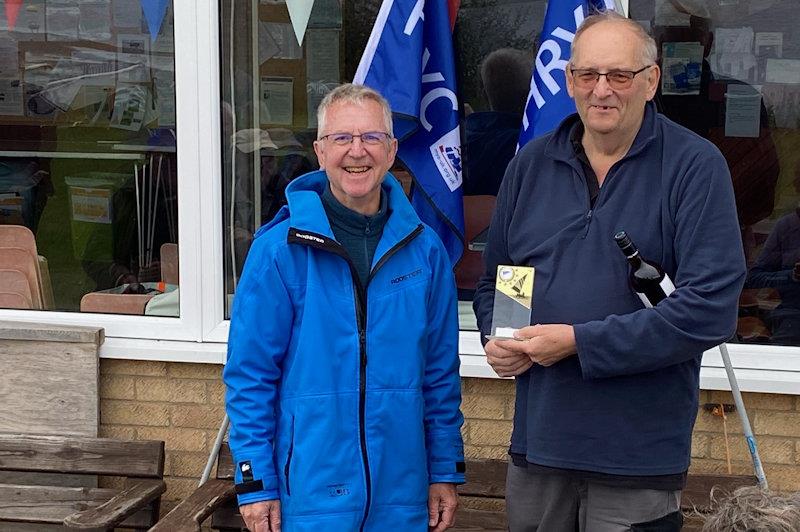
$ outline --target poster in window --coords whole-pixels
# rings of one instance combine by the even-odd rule
[[[284,77],[261,77],[261,104],[260,123],[263,125],[267,124],[282,125],[291,125],[293,120],[293,79]]]
[[[105,188],[93,188],[77,187],[71,186],[69,189],[70,193],[71,213],[73,221],[78,221],[103,224],[112,224],[111,208],[112,190]]]
[[[117,62],[118,82],[148,82],[150,78],[149,70],[150,66],[149,55],[150,57],[150,39],[148,35],[140,34],[121,34],[117,36],[118,45]]]
[[[698,95],[700,90],[703,56],[703,46],[697,42],[667,42],[662,44],[662,64],[663,68],[662,79],[662,94],[669,95]]]
[[[111,11],[110,0],[82,0],[79,6],[79,36],[81,40],[105,43],[111,43]]]
[[[77,41],[79,38],[78,26],[79,28],[80,9],[76,0],[49,0],[46,5],[46,19],[47,41]]]

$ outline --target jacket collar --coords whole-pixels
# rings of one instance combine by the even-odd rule
[[[563,120],[552,134],[545,147],[545,155],[571,164],[579,164],[575,157],[575,152],[571,143],[570,134],[575,123],[580,120],[579,115],[574,113]],[[656,137],[658,115],[655,104],[652,100],[646,103],[643,121],[631,147],[623,159],[633,157],[647,147]]]
[[[334,236],[322,203],[321,196],[327,186],[328,180],[325,170],[319,170],[299,176],[286,187],[286,194],[288,206],[288,216],[291,228],[317,234],[334,240]],[[375,253],[377,257],[414,231],[421,223],[406,197],[401,185],[391,173],[387,173],[381,185],[383,191],[387,199],[389,216],[384,227],[382,236]]]

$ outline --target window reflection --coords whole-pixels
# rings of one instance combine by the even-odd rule
[[[678,3],[631,1],[631,16],[649,29],[658,42],[663,76],[657,99],[660,110],[667,116],[711,141],[720,149],[730,169],[749,272],[741,297],[736,339],[741,342],[800,345],[800,282],[795,265],[800,259],[800,238],[795,237],[800,227],[797,180],[798,112],[795,105],[800,86],[800,77],[791,74],[800,64],[800,43],[794,31],[796,4],[784,0],[767,4],[751,1],[734,3],[725,2]]]
[[[136,0],[49,1],[33,0],[5,4],[0,13],[0,244],[0,308],[35,309],[177,316],[177,189],[173,22],[171,2],[162,10],[149,9],[153,3]],[[20,272],[28,279],[22,284]]]

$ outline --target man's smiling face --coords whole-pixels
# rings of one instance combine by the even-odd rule
[[[644,114],[645,104],[655,96],[660,72],[657,66],[653,66],[634,77],[630,86],[623,89],[611,89],[605,76],[601,77],[592,88],[579,87],[570,72],[570,68],[594,70],[598,72],[607,72],[617,70],[636,71],[645,66],[640,53],[643,43],[631,29],[621,24],[612,22],[601,22],[585,30],[575,44],[573,56],[567,69],[567,86],[569,94],[574,98],[577,110],[587,132],[604,135],[609,134],[624,138],[638,131]]]
[[[351,144],[337,145],[329,137],[321,138],[334,133],[346,133],[357,135],[368,132],[387,132],[382,107],[376,101],[365,99],[362,103],[339,102],[333,103],[326,110],[324,131],[320,131],[320,140],[315,141],[314,146],[321,168],[326,171],[333,195],[344,205],[352,210],[368,215],[377,212],[380,204],[380,185],[385,175],[394,163],[397,147],[397,139],[389,138],[379,144],[365,144],[360,137],[354,137]]]

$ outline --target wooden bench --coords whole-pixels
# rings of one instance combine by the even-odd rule
[[[177,506],[154,527],[150,532],[199,532],[204,521],[211,517],[211,528],[228,532],[241,530],[244,525],[238,512],[233,485],[233,475],[234,469],[229,448],[224,444],[218,456],[216,478],[210,480]],[[467,483],[459,486],[460,504],[454,530],[461,532],[503,532],[508,530],[505,512],[505,483],[507,462],[503,460],[468,460],[467,465]],[[682,499],[682,508],[689,513],[696,508],[701,512],[709,509],[709,495],[712,487],[716,486],[729,492],[740,486],[757,484],[755,477],[731,475],[690,475]],[[703,523],[698,518],[689,518],[684,527],[685,531],[699,530]]]
[[[0,469],[4,477],[9,473],[46,473],[55,485],[60,477],[79,475],[126,477],[123,489],[41,485],[42,476],[36,476],[36,484],[24,485],[19,480],[12,484],[0,484],[0,523],[7,522],[61,525],[75,529],[110,530],[116,526],[144,530],[154,525],[159,515],[161,494],[167,489],[163,480],[164,466],[164,443],[159,441],[126,441],[98,438],[41,436],[10,434],[0,434]]]

